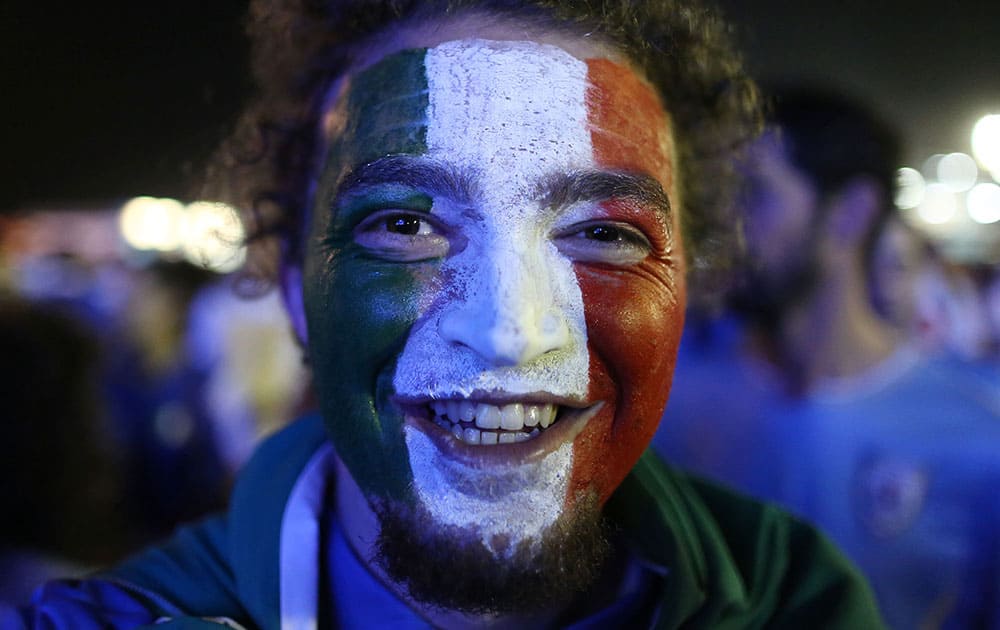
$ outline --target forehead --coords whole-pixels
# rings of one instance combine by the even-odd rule
[[[595,57],[581,58],[557,45],[534,41],[463,39],[443,42],[434,46],[393,52],[345,78],[332,102],[330,134],[337,147],[338,162],[346,168],[392,154],[432,155],[461,163],[488,160],[490,167],[498,171],[520,168],[526,162],[545,162],[548,170],[583,168],[597,165],[612,170],[639,171],[657,178],[668,187],[671,179],[672,139],[669,120],[657,94],[640,75],[627,65],[594,51]]]

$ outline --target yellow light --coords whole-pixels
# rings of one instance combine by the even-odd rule
[[[124,239],[132,247],[139,250],[156,250],[165,252],[176,250],[180,245],[184,228],[184,206],[175,199],[140,196],[130,200],[122,207],[119,217],[119,228]]]
[[[243,264],[246,254],[245,247],[243,243],[245,235],[239,216],[235,209],[223,203],[200,201],[187,205],[187,218],[183,249],[185,258],[192,263],[220,273],[227,273],[236,269]]]
[[[1000,115],[994,114],[982,117],[974,126],[971,136],[972,149],[975,156],[985,169],[994,173],[1000,171]]]

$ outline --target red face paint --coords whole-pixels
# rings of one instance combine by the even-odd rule
[[[574,465],[570,492],[594,487],[604,502],[628,473],[655,433],[670,386],[684,318],[685,294],[683,256],[678,232],[677,207],[664,217],[662,209],[634,202],[617,200],[603,204],[609,219],[639,226],[653,245],[653,252],[636,266],[616,267],[579,263],[575,266],[584,301],[590,357],[590,400],[606,400],[606,407],[574,442]],[[672,148],[669,119],[656,93],[629,69],[604,59],[588,60],[590,88],[587,101],[596,163],[607,169],[654,177],[674,202]]]
[[[597,163],[610,169],[650,175],[660,181],[666,192],[672,196],[674,170],[672,160],[673,147],[669,118],[656,93],[633,70],[606,59],[588,59],[587,64],[590,87],[587,96],[592,142]]]

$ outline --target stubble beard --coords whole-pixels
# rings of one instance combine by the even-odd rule
[[[573,506],[544,531],[538,540],[523,540],[516,543],[499,542],[500,546],[513,547],[499,554],[484,542],[478,532],[462,527],[439,523],[421,504],[414,507],[397,502],[381,502],[373,506],[381,526],[376,543],[376,561],[390,578],[404,587],[413,600],[432,607],[475,615],[531,614],[565,605],[595,582],[610,551],[606,527],[595,492],[581,494]],[[496,548],[499,541],[494,540],[491,547]]]

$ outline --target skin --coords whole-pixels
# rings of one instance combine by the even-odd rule
[[[769,131],[754,144],[751,157],[746,161],[748,192],[745,204],[747,249],[758,271],[760,289],[782,298],[798,280],[800,274],[814,254],[812,248],[818,221],[822,220],[819,211],[820,198],[809,179],[789,160],[787,151],[776,131]]]
[[[859,374],[883,361],[895,350],[899,334],[879,316],[869,298],[869,270],[864,267],[864,237],[885,198],[882,190],[872,179],[860,176],[846,182],[832,194],[823,197],[791,160],[788,152],[775,131],[764,135],[755,145],[749,174],[752,187],[746,207],[748,248],[755,259],[755,280],[746,291],[781,311],[778,329],[753,337],[753,351],[783,367],[790,391],[797,394],[811,390],[823,383]]]
[[[921,271],[922,261],[919,241],[909,228],[894,219],[887,224],[875,247],[872,257],[871,284],[872,300],[878,312],[891,323],[907,333],[915,329],[916,280]]]
[[[368,507],[374,502],[422,503],[439,520],[485,540],[531,541],[587,491],[605,501],[632,467],[654,433],[669,389],[686,299],[669,118],[646,81],[605,47],[560,36],[531,33],[505,26],[471,27],[463,21],[396,34],[392,48],[368,50],[366,60],[335,88],[325,120],[331,143],[317,188],[300,293],[295,285],[286,288],[294,321],[304,322],[321,407],[342,464],[337,508],[350,539],[368,561],[377,523]],[[538,437],[518,444],[466,445],[432,423],[428,404],[436,400],[468,400],[497,405],[516,403],[558,404],[558,421]],[[468,76],[466,81],[439,92],[487,103],[459,123],[436,124],[423,91],[400,88],[411,83],[414,56],[433,56],[441,77]],[[563,70],[586,81],[576,93],[583,114],[567,114],[577,82],[553,83],[551,73]],[[549,110],[522,97],[544,92],[566,101]],[[399,50],[399,42],[432,48],[431,52]],[[497,555],[512,547],[496,543]]]

